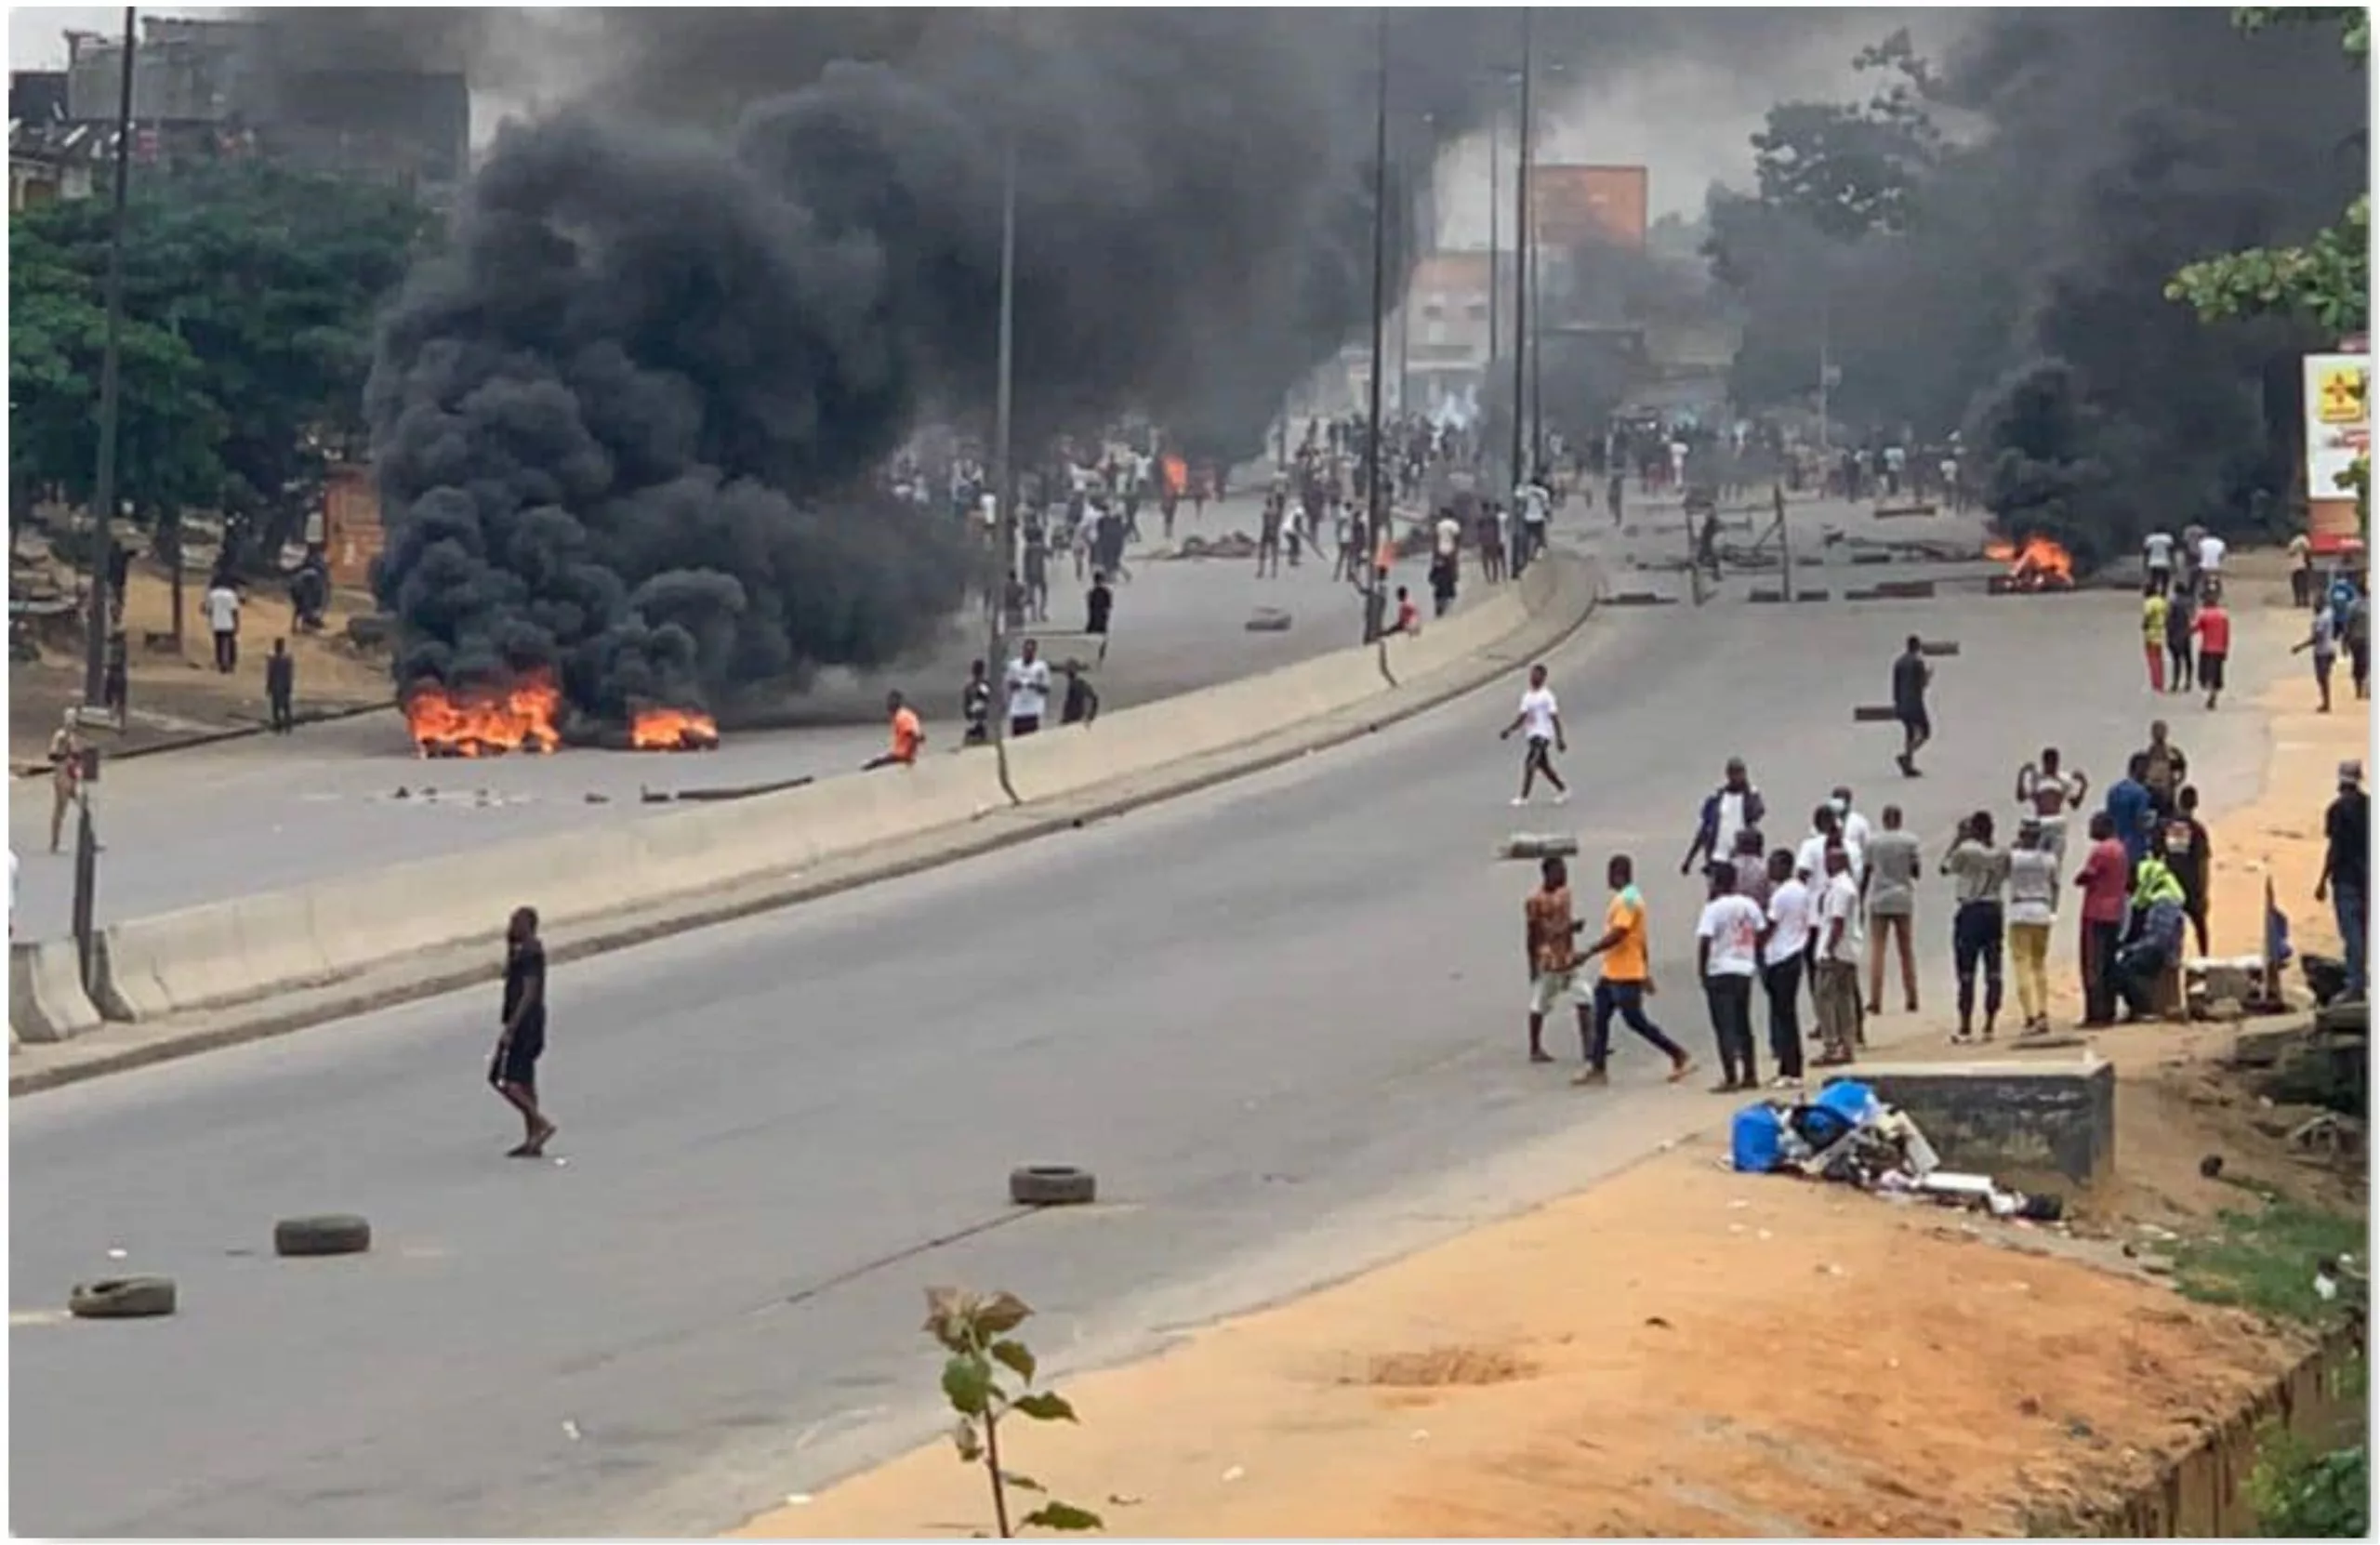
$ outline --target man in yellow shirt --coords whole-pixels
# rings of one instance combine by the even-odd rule
[[[2142,632],[2151,692],[2162,693],[2164,690],[2164,666],[2170,602],[2161,588],[2153,580],[2145,588],[2142,608]]]
[[[1594,992],[1593,1028],[1587,1049],[1588,1068],[1573,1081],[1582,1087],[1606,1084],[1610,1023],[1616,1014],[1636,1034],[1671,1059],[1670,1083],[1680,1082],[1695,1070],[1691,1057],[1646,1016],[1643,1001],[1657,991],[1650,970],[1646,916],[1643,895],[1633,883],[1633,858],[1621,853],[1609,860],[1606,881],[1613,894],[1607,905],[1605,934],[1586,951],[1586,957],[1603,956],[1602,972]]]

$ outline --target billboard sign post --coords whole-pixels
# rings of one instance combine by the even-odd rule
[[[2304,360],[2304,413],[2308,535],[2313,549],[2320,553],[2335,553],[2360,535],[2354,494],[2340,484],[2359,458],[2368,458],[2370,450],[2369,352],[2307,354]]]

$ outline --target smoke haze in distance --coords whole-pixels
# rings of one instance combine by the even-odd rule
[[[456,218],[449,248],[422,264],[386,318],[369,402],[389,542],[377,586],[403,629],[399,674],[464,682],[549,667],[578,711],[612,719],[637,698],[694,703],[830,664],[879,665],[927,640],[959,600],[967,563],[947,521],[889,510],[866,490],[867,475],[928,413],[982,426],[992,393],[1001,147],[1013,137],[1018,162],[1017,403],[1020,455],[1054,430],[1143,408],[1194,456],[1250,455],[1287,387],[1358,329],[1369,307],[1374,25],[1371,12],[1159,10],[592,12],[524,21],[514,12],[456,13],[436,31],[486,51],[527,30],[582,80],[587,104],[500,132]],[[1391,38],[1397,212],[1443,142],[1475,126],[1516,41],[1472,11],[1396,11]],[[1581,86],[1679,51],[1753,62],[1814,13],[1540,11],[1537,46]],[[333,36],[384,32],[368,13],[274,13],[299,34],[316,15]],[[473,79],[521,80],[522,66],[473,54]]]

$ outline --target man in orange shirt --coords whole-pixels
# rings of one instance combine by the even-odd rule
[[[2231,622],[2223,605],[2220,588],[2210,582],[2192,627],[2199,640],[2198,684],[2207,690],[2207,708],[2215,709],[2225,683],[2226,667],[2231,644]]]
[[[1650,971],[1646,917],[1643,896],[1633,882],[1633,858],[1615,854],[1607,867],[1607,883],[1613,893],[1606,908],[1606,932],[1585,954],[1604,957],[1603,971],[1594,992],[1593,1025],[1586,1050],[1589,1067],[1573,1081],[1585,1087],[1606,1084],[1610,1023],[1616,1014],[1633,1032],[1669,1057],[1672,1066],[1669,1082],[1677,1083],[1694,1072],[1693,1059],[1645,1015],[1644,1000],[1657,990]]]
[[[888,752],[870,760],[862,770],[870,771],[891,766],[913,766],[925,740],[925,735],[919,717],[907,706],[902,693],[895,691],[887,694],[887,709],[890,719],[891,746]]]

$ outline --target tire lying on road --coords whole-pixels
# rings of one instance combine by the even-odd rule
[[[315,1257],[367,1252],[371,1245],[371,1230],[367,1220],[356,1215],[333,1214],[288,1218],[279,1221],[274,1227],[274,1253],[284,1257]]]
[[[1096,1179],[1091,1172],[1067,1166],[1026,1166],[1012,1170],[1008,1183],[1012,1203],[1029,1207],[1070,1206],[1091,1204],[1096,1197]]]
[[[75,1285],[69,1293],[68,1309],[73,1317],[86,1319],[120,1319],[165,1316],[177,1313],[178,1294],[176,1280],[163,1276],[131,1276]]]

